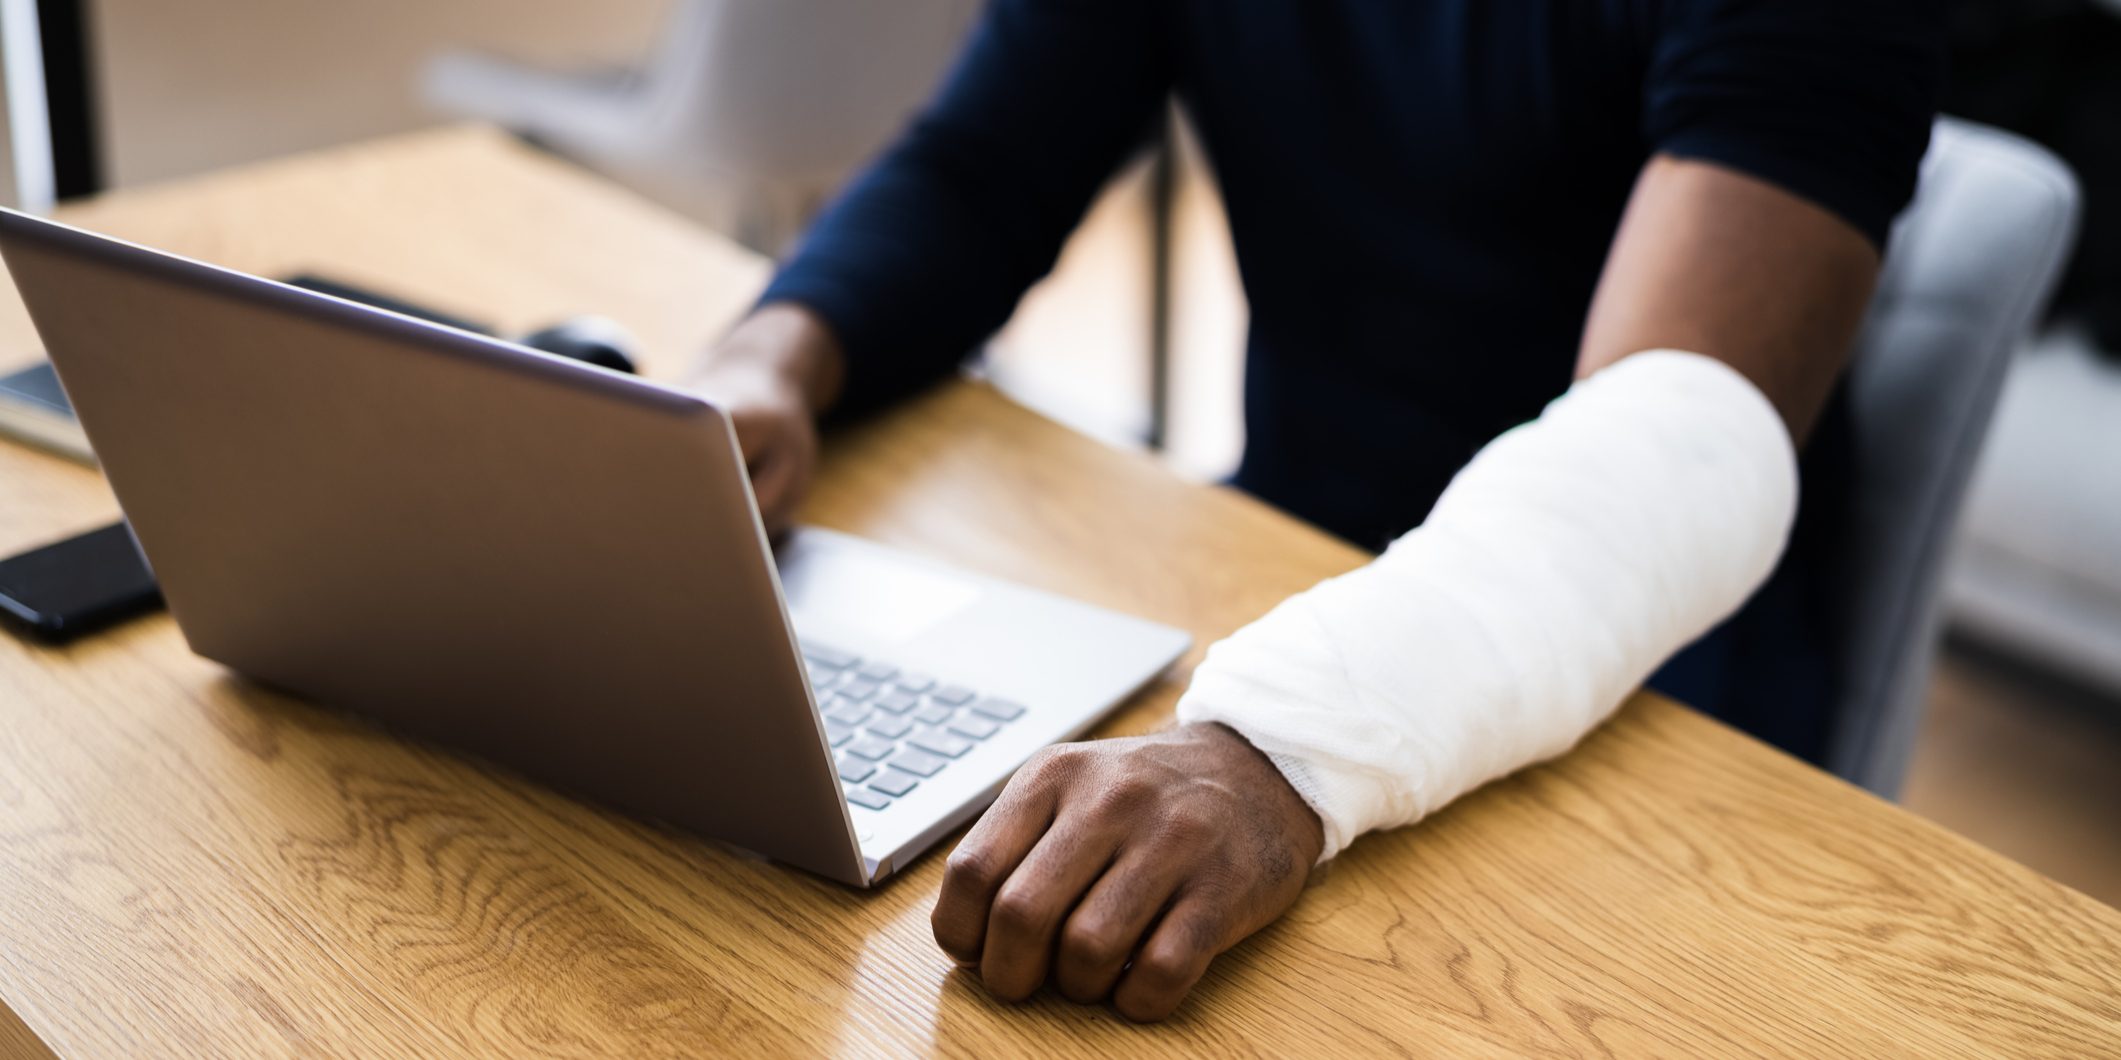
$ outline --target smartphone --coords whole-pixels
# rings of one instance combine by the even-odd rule
[[[122,522],[0,560],[0,612],[31,634],[48,642],[63,642],[159,607],[162,601],[157,585],[127,526]]]

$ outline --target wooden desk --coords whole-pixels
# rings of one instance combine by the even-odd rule
[[[2121,915],[1669,703],[1641,697],[1564,761],[1490,787],[1420,827],[1364,841],[1321,876],[1287,920],[1221,960],[1176,1020],[1147,1029],[1046,995],[1018,1008],[996,1004],[934,949],[926,923],[942,860],[932,855],[868,895],[586,807],[514,779],[245,685],[187,653],[171,621],[158,617],[62,652],[0,638],[0,1054],[48,1046],[60,1055],[655,1055],[891,1053],[1132,1055],[1137,1052],[1516,1054],[2113,1055],[2121,1052]],[[114,197],[68,211],[71,221],[266,275],[309,266],[517,327],[585,308],[612,313],[644,336],[653,372],[669,372],[741,310],[766,275],[763,262],[488,132],[454,129]],[[1230,492],[1179,484],[1148,459],[1080,439],[973,384],[961,384],[834,443],[811,518],[1008,577],[1182,625],[1211,642],[1290,592],[1361,561],[1356,552]],[[96,475],[54,459],[0,446],[0,551],[106,521],[115,509]],[[1167,718],[1183,672],[1132,703],[1107,731],[1146,730]],[[9,305],[0,344],[25,345],[28,328]]]

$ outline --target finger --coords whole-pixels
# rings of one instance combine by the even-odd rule
[[[1211,892],[1194,891],[1183,894],[1161,921],[1116,986],[1113,996],[1114,1005],[1125,1018],[1141,1022],[1158,1021],[1170,1015],[1202,976],[1213,958],[1227,946],[1229,914],[1225,901]]]
[[[770,536],[777,536],[790,527],[801,504],[807,484],[807,463],[795,449],[787,446],[776,446],[767,449],[747,468],[754,499]]]
[[[938,945],[955,960],[966,965],[976,964],[981,957],[991,905],[998,891],[1050,826],[1055,812],[1056,790],[1028,769],[1010,782],[1001,797],[987,810],[949,857],[931,923]]]
[[[1129,849],[1101,876],[1062,927],[1054,964],[1054,978],[1062,993],[1072,1001],[1086,1004],[1101,1001],[1110,994],[1127,961],[1139,947],[1145,934],[1181,883],[1186,871],[1183,861],[1160,847],[1140,846]]]
[[[1005,1000],[1020,1000],[1035,992],[1046,978],[1060,927],[1088,888],[1105,872],[1118,848],[1121,831],[1117,824],[1066,814],[1044,836],[997,893],[991,909],[979,973],[991,993]]]
[[[754,468],[751,473],[752,491],[762,520],[770,536],[779,536],[792,521],[794,502],[793,474],[786,459],[768,458],[762,466]]]
[[[777,435],[772,418],[747,411],[739,411],[731,416],[732,428],[735,434],[740,452],[749,468],[756,471],[759,465],[774,455],[780,448],[776,445]]]

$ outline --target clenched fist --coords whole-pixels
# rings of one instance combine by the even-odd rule
[[[1150,736],[1054,746],[1026,764],[951,856],[932,920],[937,941],[949,955],[977,971],[993,994],[1007,1000],[1023,1000],[1050,979],[1070,999],[1084,1004],[1109,1000],[1132,1020],[1158,1020],[1172,1013],[1216,956],[1277,918],[1293,904],[1324,844],[1320,820],[1267,758],[1233,731],[1218,725],[1193,725]]]

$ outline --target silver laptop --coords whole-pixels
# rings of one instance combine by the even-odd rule
[[[194,650],[256,680],[479,755],[596,800],[724,840],[853,885],[874,884],[979,810],[1037,748],[1076,736],[1184,652],[1183,632],[954,569],[833,532],[808,528],[770,549],[727,417],[699,395],[7,212],[0,214],[0,250],[180,627]]]

